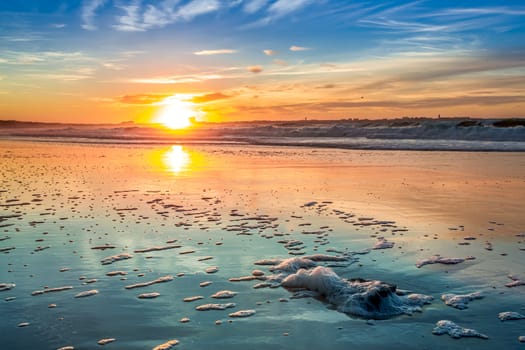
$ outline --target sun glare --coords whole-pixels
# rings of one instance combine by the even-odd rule
[[[166,127],[172,129],[181,129],[186,128],[192,125],[192,119],[198,117],[201,113],[198,109],[195,103],[192,102],[188,96],[182,95],[175,95],[164,99],[161,103],[162,107],[155,121],[162,124]]]

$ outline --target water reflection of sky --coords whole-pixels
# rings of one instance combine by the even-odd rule
[[[164,165],[168,171],[176,175],[188,169],[189,165],[190,165],[191,159],[188,153],[184,150],[183,146],[179,145],[174,145],[166,152],[165,152],[162,158]]]

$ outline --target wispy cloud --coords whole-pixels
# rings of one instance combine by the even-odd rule
[[[425,15],[429,17],[438,16],[471,16],[494,15],[524,16],[525,16],[525,8],[521,7],[512,7],[514,8],[506,7],[482,7],[478,8],[453,8],[435,12]]]
[[[284,60],[280,59],[274,59],[273,62],[274,64],[282,66],[287,66],[288,64],[289,63]]]
[[[219,9],[220,5],[219,1],[215,0],[194,0],[181,7],[177,12],[176,16],[186,20],[191,20],[195,17],[215,11]]]
[[[272,4],[268,9],[269,16],[273,19],[285,16],[300,9],[313,2],[312,0],[278,0]]]
[[[114,28],[121,31],[137,32],[138,31],[144,31],[148,28],[142,22],[142,17],[140,11],[141,9],[140,4],[140,0],[134,0],[130,5],[118,6],[123,10],[125,14],[117,17],[119,23],[113,26]]]
[[[263,26],[267,25],[275,21],[291,14],[299,11],[305,7],[316,2],[313,0],[278,0],[273,2],[270,6],[266,8],[264,17],[255,22],[244,27],[251,28]],[[257,11],[258,11],[268,3],[256,2],[256,5],[261,5],[258,7],[256,7]]]
[[[264,54],[268,56],[272,56],[277,55],[277,52],[274,50],[269,49],[265,49],[264,51],[263,49]]]
[[[267,5],[268,1],[269,0],[250,0],[245,3],[245,4],[243,8],[244,12],[249,13],[247,14],[252,14],[257,12]]]
[[[232,97],[219,92],[215,93],[213,93],[202,95],[196,96],[192,98],[192,102],[199,103],[205,103],[226,99]]]
[[[85,0],[82,8],[82,12],[81,16],[83,21],[82,28],[86,30],[96,30],[97,26],[94,23],[94,19],[97,9],[101,7],[105,4],[106,0]]]
[[[252,73],[259,73],[263,71],[263,67],[258,65],[254,65],[256,66],[251,66],[247,67],[247,70]]]
[[[294,45],[289,48],[290,51],[298,52],[296,51],[303,51],[310,50],[310,48],[299,46]]]
[[[164,0],[157,5],[149,4],[143,6],[140,0],[135,0],[127,5],[118,6],[125,14],[117,17],[117,23],[112,27],[120,31],[136,32],[145,31],[155,28],[161,28],[179,21],[190,21],[199,16],[219,10],[221,3],[217,0],[192,0],[179,7],[180,0]]]
[[[145,105],[149,105],[156,104],[162,101],[168,97],[172,95],[172,94],[151,93],[147,94],[124,95],[116,97],[116,101],[124,104]]]
[[[205,50],[193,52],[194,55],[203,56],[213,55],[228,54],[232,54],[237,52],[236,50],[230,49],[217,49],[215,50]]]
[[[164,76],[160,76],[145,78],[134,78],[129,81],[135,83],[150,84],[174,84],[193,83],[204,82],[202,81],[221,79],[225,77],[223,75],[215,74],[196,74],[192,75],[178,75]]]

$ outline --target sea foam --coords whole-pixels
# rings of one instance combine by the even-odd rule
[[[285,259],[271,259],[255,262],[260,265],[274,265],[270,270],[277,274],[267,277],[267,282],[255,286],[255,288],[270,287],[279,284],[283,287],[295,293],[293,297],[315,297],[323,300],[334,306],[339,311],[351,315],[371,319],[384,319],[403,314],[410,314],[421,311],[423,305],[430,303],[433,297],[420,294],[401,295],[397,293],[396,286],[377,280],[366,280],[360,279],[348,280],[340,277],[329,267],[319,266],[317,262],[346,261],[353,262],[353,257],[347,256],[314,255],[310,257],[317,261],[314,261],[306,257]]]

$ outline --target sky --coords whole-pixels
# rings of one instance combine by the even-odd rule
[[[208,121],[273,120],[415,117],[419,116],[524,117],[525,111],[525,3],[517,0],[435,1],[225,0],[95,0],[73,1],[47,0],[2,0],[0,4],[0,118],[32,121],[90,123],[150,122],[171,107],[171,113],[191,113],[196,119]]]

